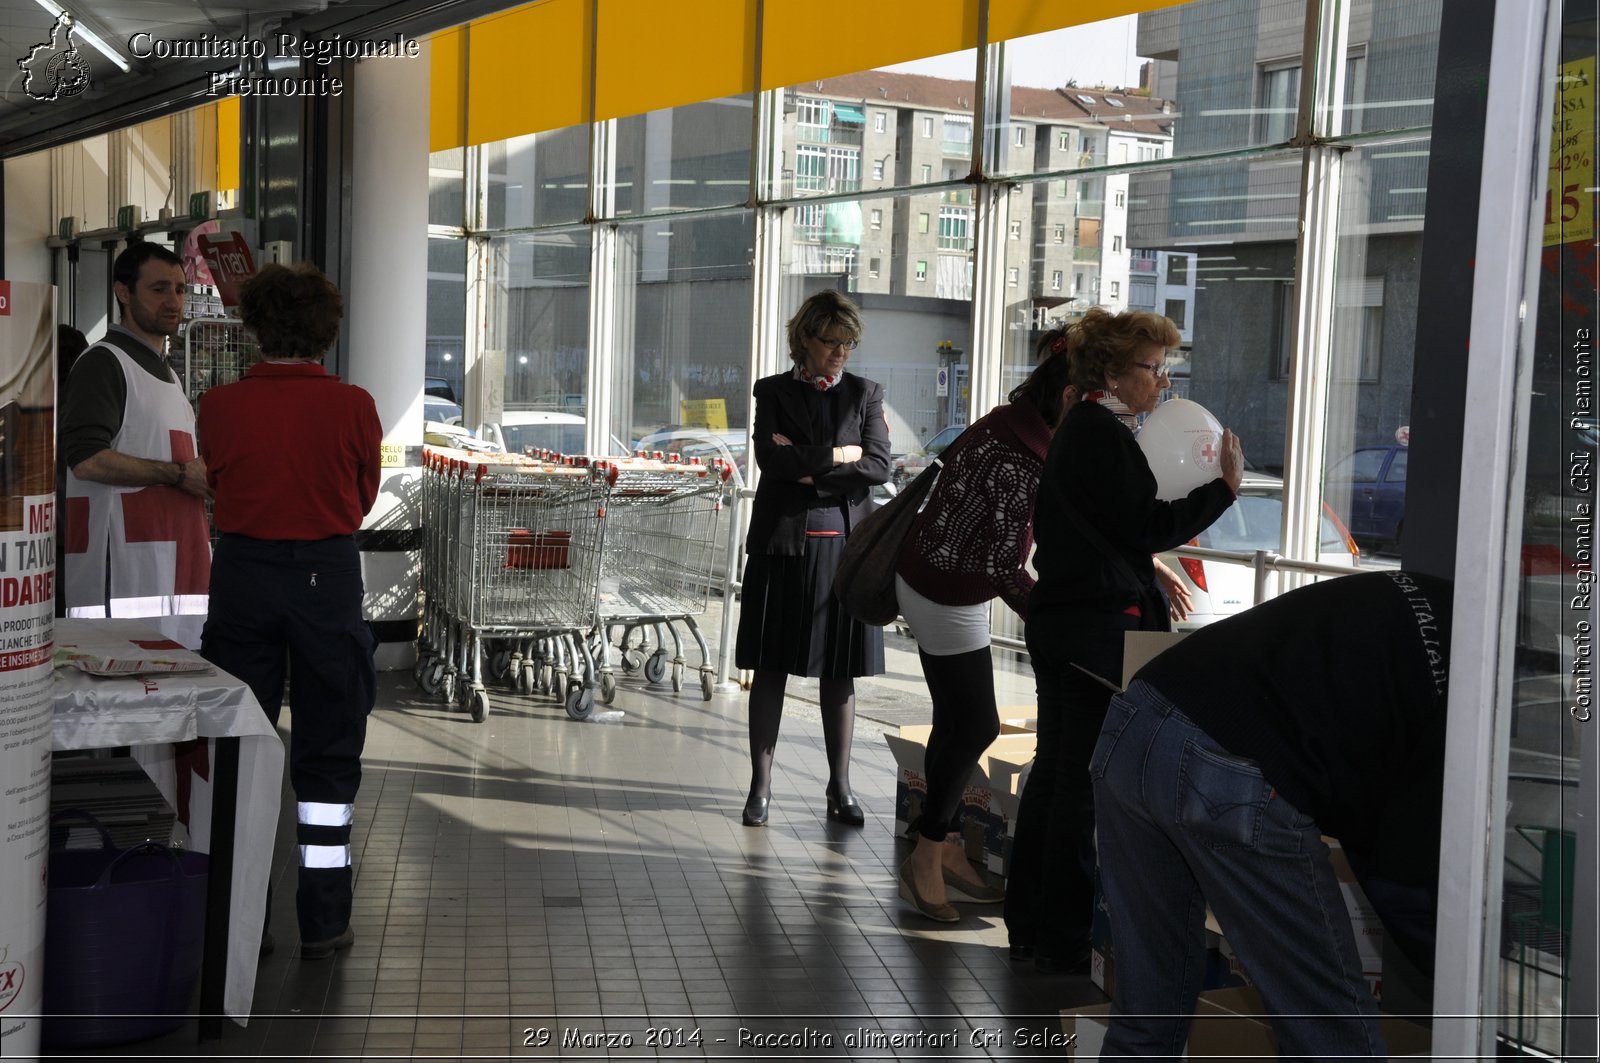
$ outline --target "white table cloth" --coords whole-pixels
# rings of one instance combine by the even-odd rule
[[[53,749],[72,750],[128,746],[172,807],[178,807],[176,771],[170,744],[197,738],[240,738],[226,976],[223,999],[224,1012],[242,1027],[250,1014],[280,800],[284,747],[247,685],[220,669],[190,673],[172,672],[117,678],[93,676],[69,667],[56,669],[54,680]],[[165,637],[140,621],[112,619],[56,619],[53,636],[57,651],[72,646],[100,657],[153,656],[195,661],[199,656],[180,648],[151,649],[139,643],[160,644]],[[204,781],[194,780],[189,800],[191,814],[190,843],[196,850],[210,852],[210,794]],[[211,741],[211,763],[215,765],[215,741]]]

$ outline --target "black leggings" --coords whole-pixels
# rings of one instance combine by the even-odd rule
[[[1000,731],[994,689],[991,649],[987,646],[962,654],[934,656],[918,649],[932,701],[932,724],[923,765],[928,789],[917,829],[921,836],[942,841],[948,833],[959,828],[955,815],[961,796],[982,752],[993,742]]]

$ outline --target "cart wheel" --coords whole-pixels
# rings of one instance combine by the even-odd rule
[[[428,651],[419,651],[412,670],[413,679],[421,689],[428,673],[431,669],[434,655]]]
[[[475,689],[471,691],[469,709],[472,720],[477,723],[483,723],[489,712],[489,699],[486,691],[481,689]]]
[[[676,661],[672,663],[671,672],[671,685],[674,693],[682,692],[683,687],[684,665],[682,661]]]
[[[555,679],[555,671],[553,665],[546,663],[540,668],[537,685],[539,694],[560,696]]]
[[[511,652],[505,648],[491,654],[488,662],[490,677],[497,682],[503,681],[509,669],[511,661]]]
[[[630,648],[623,653],[621,659],[623,668],[626,673],[631,674],[638,672],[645,663],[645,658],[639,650]]]
[[[616,695],[617,683],[614,673],[607,672],[600,675],[600,691],[601,697],[605,704],[609,705],[613,703]]]
[[[666,676],[666,662],[665,651],[658,651],[644,662],[643,670],[644,676],[649,683],[654,684],[660,683]]]
[[[583,686],[581,682],[575,679],[568,684],[565,702],[566,711],[571,719],[578,720],[584,720],[592,714],[594,699],[594,690]]]
[[[702,671],[700,678],[700,685],[704,701],[709,701],[712,699],[714,682],[714,676],[708,671]]]
[[[457,678],[455,673],[446,671],[439,685],[440,698],[448,706],[453,705],[456,699],[457,685]]]
[[[439,658],[431,658],[426,668],[418,680],[419,686],[424,693],[431,697],[439,693],[444,672],[444,664]]]
[[[531,661],[524,661],[516,678],[517,691],[524,695],[532,695],[536,684],[536,675],[537,665]]]

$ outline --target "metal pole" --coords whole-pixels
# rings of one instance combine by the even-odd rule
[[[717,689],[722,692],[734,692],[740,689],[738,683],[729,679],[731,658],[733,647],[733,610],[735,591],[740,585],[735,576],[739,545],[742,538],[742,516],[746,491],[735,490],[732,501],[725,564],[722,611],[716,669]],[[747,492],[752,498],[754,492]]]

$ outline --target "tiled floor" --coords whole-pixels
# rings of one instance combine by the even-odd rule
[[[742,695],[648,688],[635,678],[622,681],[612,722],[574,722],[550,699],[498,694],[483,725],[421,696],[406,674],[385,674],[369,731],[363,787],[357,804],[355,946],[330,960],[302,962],[295,944],[292,816],[282,821],[273,881],[277,952],[262,961],[249,1026],[226,1025],[221,1041],[197,1045],[195,1023],[163,1038],[105,1052],[120,1057],[443,1059],[569,1058],[1009,1058],[1066,1051],[1029,1047],[1026,1039],[1060,1037],[1059,1008],[1104,1000],[1086,978],[1042,976],[1008,958],[998,907],[966,906],[962,923],[946,927],[922,919],[896,898],[894,873],[910,844],[893,836],[894,763],[881,736],[885,726],[861,719],[855,742],[853,785],[869,813],[865,830],[827,824],[822,814],[826,767],[815,706],[794,698],[784,717],[770,827],[751,830],[738,822],[748,774]]]

